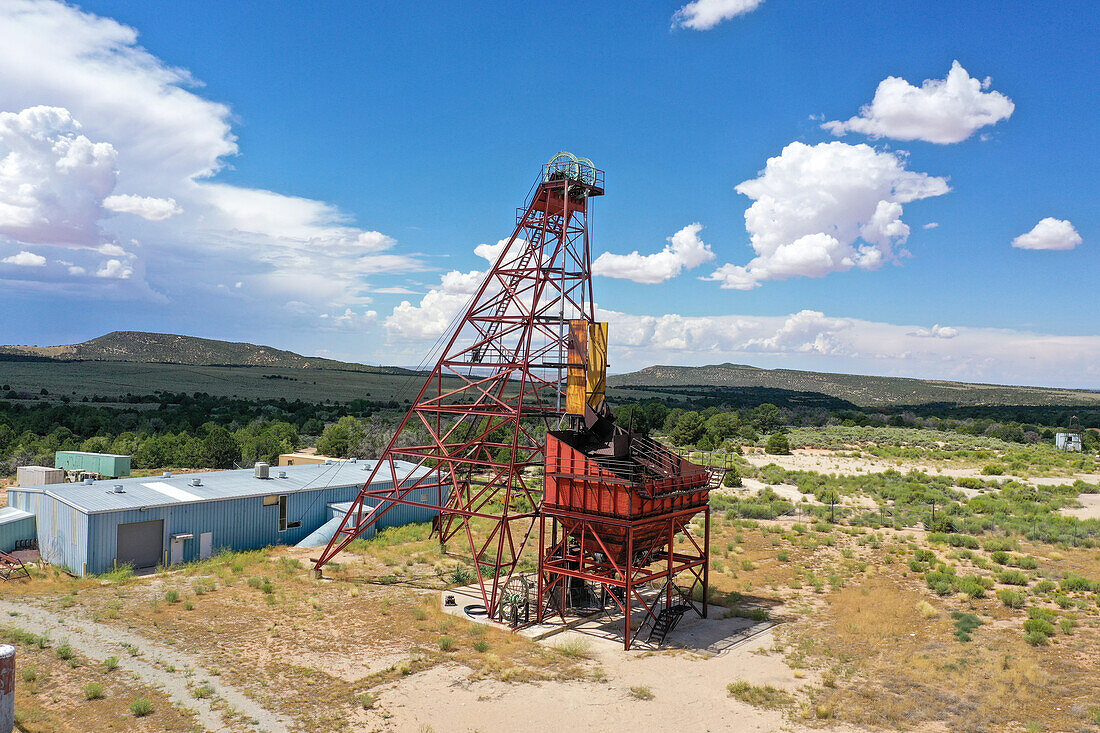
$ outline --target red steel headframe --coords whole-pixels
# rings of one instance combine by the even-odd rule
[[[415,491],[420,500],[426,488],[438,500],[440,542],[444,544],[461,534],[468,544],[487,614],[495,618],[502,590],[532,533],[542,493],[541,479],[524,476],[525,467],[543,462],[542,432],[554,428],[563,413],[569,318],[594,320],[589,232],[591,198],[603,194],[603,173],[571,157],[563,164],[558,157],[544,168],[525,207],[517,212],[517,226],[450,337],[441,356],[335,534],[315,564],[316,571],[399,504],[435,508],[408,495]],[[402,447],[401,435],[413,425],[430,436],[430,443]],[[391,488],[371,488],[376,476],[391,480]],[[423,469],[410,476],[399,460]],[[484,522],[475,533],[476,520]]]

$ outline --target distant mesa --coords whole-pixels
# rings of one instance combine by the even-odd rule
[[[744,365],[727,363],[695,367],[656,365],[635,372],[608,377],[608,387],[623,392],[658,392],[669,394],[705,389],[714,391],[717,398],[722,389],[749,389],[780,390],[822,395],[850,402],[861,407],[913,406],[940,403],[967,405],[1100,405],[1100,391],[972,383],[908,378],[839,374],[782,369],[765,369]],[[640,398],[643,394],[632,394],[631,398]]]
[[[41,358],[58,361],[103,361],[174,364],[197,366],[249,366],[292,369],[324,369],[391,374],[408,374],[409,370],[396,367],[379,367],[314,357],[307,357],[293,352],[250,343],[221,341],[181,335],[132,331],[115,331],[94,339],[76,344],[41,347],[20,345],[0,346],[0,358]]]

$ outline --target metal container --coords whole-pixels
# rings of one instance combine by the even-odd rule
[[[33,486],[63,483],[65,479],[65,473],[64,469],[51,467],[39,466],[23,466],[17,468],[17,476],[16,485],[23,486]]]
[[[55,455],[55,467],[69,471],[82,471],[99,475],[103,477],[115,478],[130,475],[131,467],[131,457],[124,455],[94,453],[79,451],[58,451]]]

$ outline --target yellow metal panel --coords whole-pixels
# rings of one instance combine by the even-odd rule
[[[605,400],[606,387],[608,323],[593,322],[588,324],[588,366],[586,378],[587,401],[589,406],[595,409]]]
[[[585,320],[570,320],[569,325],[568,360],[566,399],[566,412],[575,415],[583,415],[585,411],[589,322]]]

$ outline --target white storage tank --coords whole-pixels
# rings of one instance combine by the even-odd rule
[[[17,468],[17,477],[16,484],[20,486],[33,486],[64,483],[65,479],[65,470],[61,468],[48,467],[42,466],[23,466]]]

